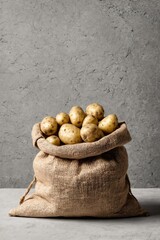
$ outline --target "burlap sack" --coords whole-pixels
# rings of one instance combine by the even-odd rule
[[[71,145],[54,146],[47,141],[45,139],[40,129],[40,124],[38,123],[33,126],[32,133],[33,145],[38,147],[40,151],[34,159],[33,165],[35,176],[29,187],[24,195],[21,199],[20,204],[17,208],[10,210],[9,214],[12,216],[39,217],[56,217],[60,216],[67,217],[81,217],[85,216],[96,217],[125,217],[145,215],[146,213],[140,206],[138,202],[131,192],[129,180],[127,175],[128,161],[127,151],[123,145],[131,140],[131,138],[125,123],[121,123],[118,129],[112,133],[93,143],[83,143]],[[29,196],[26,196],[28,193],[34,182],[35,182],[35,192]]]

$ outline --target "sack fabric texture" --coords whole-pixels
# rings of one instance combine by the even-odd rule
[[[40,149],[33,162],[33,166],[35,175],[33,180],[22,198],[18,207],[10,210],[9,215],[12,216],[37,217],[94,217],[109,218],[122,217],[143,216],[147,214],[145,210],[143,210],[137,200],[133,195],[131,191],[129,179],[127,174],[128,164],[128,156],[125,148],[123,145],[130,141],[131,137],[128,130],[125,122],[119,124],[119,128],[112,133],[95,142],[89,143],[83,143],[68,145],[54,146],[47,141],[40,129],[40,123],[36,123],[33,127],[32,132],[33,145]],[[30,189],[35,182],[35,192],[27,196]]]

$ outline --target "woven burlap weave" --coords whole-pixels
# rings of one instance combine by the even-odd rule
[[[131,192],[130,185],[127,173],[128,165],[128,158],[126,150],[123,145],[131,140],[131,138],[125,123],[119,124],[119,128],[112,133],[93,143],[83,143],[71,145],[54,146],[46,141],[40,129],[40,123],[38,123],[33,126],[32,133],[33,145],[39,148],[40,151],[35,158],[33,164],[35,175],[34,179],[27,190],[25,194],[21,199],[18,207],[10,210],[9,215],[14,216],[39,217],[56,217],[60,216],[67,217],[83,217],[87,216],[94,217],[125,217],[145,215],[146,213],[140,206],[138,202]],[[35,182],[35,191],[33,194],[26,196],[33,184]]]

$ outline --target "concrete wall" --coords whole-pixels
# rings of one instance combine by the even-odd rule
[[[74,105],[80,105],[85,108],[88,103],[99,102],[104,106],[106,113],[117,113],[120,121],[126,121],[133,139],[127,146],[129,157],[129,174],[133,187],[160,187],[160,96],[160,1],[156,0],[59,0],[13,0],[0,0],[0,51],[1,55],[0,82],[0,130],[1,134],[0,143],[0,187],[26,187],[33,176],[32,163],[33,159],[38,151],[32,147],[31,136],[31,129],[34,123],[39,121],[46,115],[54,115],[61,111],[68,111]]]

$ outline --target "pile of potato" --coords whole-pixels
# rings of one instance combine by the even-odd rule
[[[93,104],[88,105],[85,112],[83,110],[80,106],[73,106],[68,114],[64,112],[59,113],[55,118],[50,116],[45,117],[40,124],[41,130],[46,138],[51,144],[59,146],[65,144],[74,144],[84,142],[93,142],[98,140],[108,134],[116,130],[118,126],[118,119],[115,114],[111,114],[105,117],[104,116],[104,109],[100,104],[96,103],[91,103]]]

